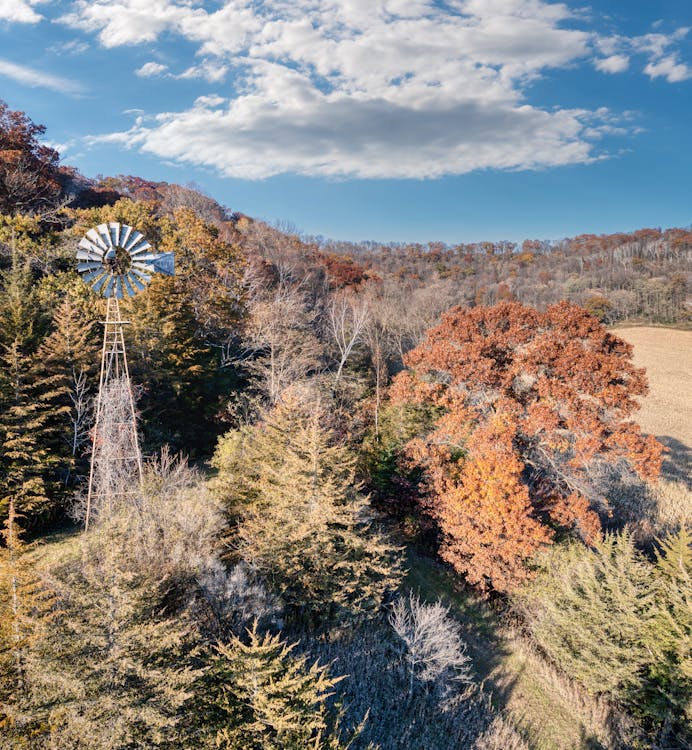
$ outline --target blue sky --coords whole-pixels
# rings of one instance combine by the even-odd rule
[[[87,176],[122,173],[179,183],[195,182],[226,206],[269,221],[289,221],[304,233],[351,240],[410,241],[464,241],[558,237],[692,223],[690,126],[692,122],[692,11],[691,0],[606,0],[591,4],[535,0],[169,0],[0,0],[0,98],[47,126],[46,139]]]

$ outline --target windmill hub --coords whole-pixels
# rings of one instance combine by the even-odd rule
[[[112,274],[124,276],[130,271],[132,264],[132,259],[129,253],[123,248],[118,246],[108,250],[104,256],[103,264],[110,270]]]
[[[160,253],[155,251],[140,232],[127,225],[116,222],[110,222],[90,229],[81,241],[77,252],[78,270],[95,291],[106,297],[120,298],[133,295],[138,291],[143,289],[150,280],[153,273],[174,274],[174,264],[173,253]]]

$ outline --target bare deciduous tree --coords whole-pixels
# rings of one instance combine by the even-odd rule
[[[89,439],[89,429],[93,413],[92,400],[89,391],[87,373],[83,367],[79,368],[73,367],[69,395],[72,405],[69,416],[71,428],[70,434],[66,436],[69,442],[72,457],[76,458]],[[65,479],[66,484],[69,477]]]
[[[439,601],[433,604],[427,604],[421,601],[418,595],[410,592],[408,597],[400,597],[393,605],[389,620],[393,628],[406,647],[405,658],[408,665],[410,678],[409,689],[409,698],[413,691],[414,679],[427,683],[433,683],[444,677],[463,683],[471,683],[471,670],[470,659],[466,653],[466,645],[461,637],[459,627],[449,615],[449,609]]]
[[[271,404],[275,404],[284,390],[289,386],[304,379],[310,372],[320,368],[321,345],[314,332],[316,313],[307,306],[300,283],[293,282],[286,274],[281,277],[277,285],[273,288],[257,279],[252,279],[250,284],[249,319],[242,342],[241,351],[234,361],[244,366],[256,379]]]
[[[337,368],[334,377],[335,384],[339,381],[342,375],[343,369],[354,348],[362,339],[366,330],[369,314],[367,300],[361,296],[355,294],[350,290],[341,290],[330,297],[327,309],[327,327],[330,338],[336,346],[339,356]]]

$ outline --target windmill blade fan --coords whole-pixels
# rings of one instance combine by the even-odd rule
[[[80,240],[76,256],[78,261],[77,270],[94,291],[107,297],[133,296],[136,292],[144,289],[151,279],[151,274],[156,273],[167,275],[174,275],[174,254],[170,252],[164,253],[157,253],[141,233],[128,225],[117,222],[109,222],[88,230],[85,237]]]

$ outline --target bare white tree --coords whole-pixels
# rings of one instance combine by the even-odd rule
[[[341,290],[332,295],[329,301],[327,311],[327,327],[330,337],[336,346],[339,354],[338,365],[334,377],[337,384],[342,376],[343,369],[355,346],[362,338],[365,332],[369,315],[367,300],[363,297],[349,290]]]
[[[230,569],[220,563],[210,567],[205,573],[199,576],[198,582],[206,603],[213,613],[216,622],[236,633],[241,633],[256,620],[263,626],[270,625],[275,629],[282,627],[280,600],[270,592],[246,562],[242,561]]]
[[[415,679],[427,683],[433,683],[445,679],[465,683],[472,683],[470,659],[466,652],[466,645],[461,636],[459,626],[449,615],[449,609],[439,601],[433,604],[427,604],[421,601],[418,595],[410,592],[408,597],[400,597],[393,605],[389,620],[393,628],[406,647],[405,657],[410,674],[409,697],[411,696]]]
[[[68,437],[73,458],[77,457],[84,445],[88,442],[90,425],[93,411],[92,406],[93,400],[89,394],[87,373],[83,367],[77,368],[73,366],[69,396],[72,403],[70,414],[71,431]]]

